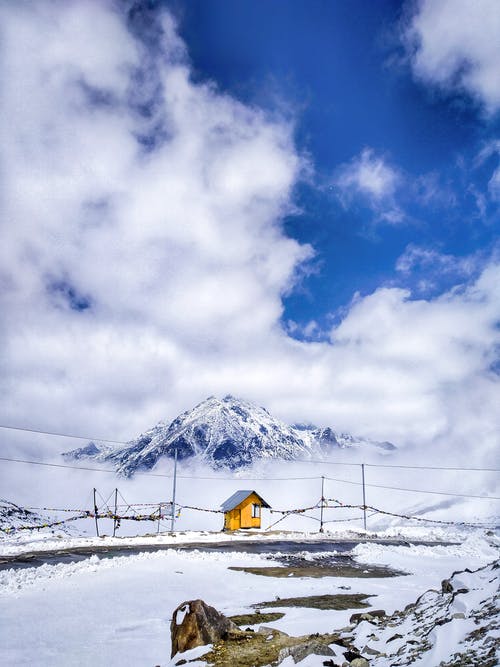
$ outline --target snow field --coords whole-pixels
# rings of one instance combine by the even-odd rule
[[[392,611],[414,601],[427,588],[440,588],[440,582],[455,570],[478,567],[495,559],[497,549],[480,536],[471,536],[463,545],[434,547],[361,544],[353,550],[359,562],[387,564],[410,572],[410,576],[381,579],[350,579],[329,577],[320,579],[294,577],[276,579],[228,570],[230,566],[264,566],[271,561],[264,556],[239,552],[225,553],[168,550],[113,558],[93,556],[79,563],[50,565],[0,572],[0,664],[51,667],[112,667],[125,664],[148,667],[170,665],[170,621],[173,609],[185,600],[201,598],[227,615],[248,612],[250,604],[287,597],[347,592],[340,586],[351,586],[349,591],[377,595],[370,600],[373,607]],[[330,632],[346,625],[353,610],[339,612],[297,608],[282,608],[287,616],[271,625],[290,634]]]

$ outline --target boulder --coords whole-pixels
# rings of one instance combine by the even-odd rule
[[[240,633],[239,628],[234,623],[221,613],[201,600],[184,601],[173,613],[170,629],[172,645],[171,654],[172,658],[177,652],[183,652],[196,647],[214,643],[227,637],[229,633]]]
[[[352,625],[353,623],[357,624],[364,620],[366,620],[372,623],[376,623],[380,619],[386,616],[386,612],[383,610],[370,610],[370,612],[365,612],[352,614],[349,621]]]
[[[441,589],[443,594],[448,594],[453,592],[453,586],[450,581],[446,579],[441,582]]]

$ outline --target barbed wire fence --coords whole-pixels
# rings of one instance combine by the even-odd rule
[[[318,525],[319,532],[323,532],[325,527],[334,524],[361,521],[366,531],[368,519],[375,517],[385,517],[419,523],[454,526],[498,527],[498,520],[482,522],[436,519],[422,515],[423,510],[415,512],[384,508],[380,502],[373,504],[368,501],[368,494],[387,491],[436,496],[446,499],[461,499],[499,501],[500,496],[481,494],[463,493],[438,488],[425,489],[379,482],[387,480],[372,479],[372,473],[378,469],[390,474],[389,483],[397,471],[398,476],[404,471],[432,471],[437,474],[468,473],[484,473],[498,476],[500,469],[492,467],[473,467],[416,465],[397,463],[369,463],[338,460],[334,461],[310,459],[296,463],[317,465],[323,469],[332,466],[352,472],[349,479],[327,475],[271,477],[245,476],[240,473],[230,476],[214,475],[177,474],[177,457],[175,457],[173,474],[149,471],[137,471],[134,476],[169,479],[172,483],[171,500],[146,503],[129,503],[117,487],[105,499],[95,487],[82,508],[20,507],[23,512],[37,511],[52,512],[59,516],[36,524],[11,527],[0,527],[0,533],[58,527],[80,520],[94,520],[97,535],[99,535],[99,521],[112,520],[114,537],[123,522],[152,522],[159,534],[161,530],[174,532],[175,523],[185,511],[224,515],[219,507],[203,507],[192,504],[184,504],[176,501],[176,480],[197,482],[212,480],[219,482],[228,482],[234,485],[244,482],[267,482],[295,483],[314,485],[312,493],[318,500],[297,508],[270,509],[271,515],[280,515],[276,520],[272,520],[265,530],[270,530],[291,517],[308,519]],[[116,477],[116,471],[112,469],[66,463],[55,463],[17,458],[0,457],[0,462],[45,467],[60,471],[69,470],[110,474]],[[0,429],[97,442],[117,444],[129,444],[123,441],[106,439],[0,424]],[[360,503],[349,498],[348,488],[359,490]],[[328,485],[334,485],[336,490],[334,498],[326,490]],[[317,496],[314,490],[316,482],[321,488]],[[59,517],[66,513],[73,515],[66,518]],[[342,495],[339,486],[345,489]],[[170,529],[165,523],[170,520]]]
[[[179,479],[200,481],[207,480],[229,481],[235,485],[243,481],[262,482],[276,481],[287,482],[318,482],[321,486],[318,500],[308,506],[278,509],[270,508],[271,520],[265,531],[271,530],[289,518],[305,518],[317,524],[319,532],[324,532],[326,526],[343,523],[363,522],[363,528],[367,530],[367,520],[373,517],[385,517],[423,524],[441,526],[471,527],[488,529],[498,527],[498,521],[474,522],[438,519],[382,507],[367,502],[367,490],[378,489],[446,497],[498,501],[500,496],[459,493],[450,491],[412,488],[367,482],[366,468],[400,468],[448,471],[456,471],[465,469],[427,466],[401,466],[395,465],[313,461],[322,465],[353,466],[360,468],[361,475],[359,480],[325,476],[279,477],[235,477],[179,475]],[[0,527],[0,533],[9,534],[20,531],[38,531],[42,529],[59,527],[80,520],[91,520],[95,522],[96,534],[100,536],[99,521],[108,520],[113,522],[113,537],[124,522],[150,522],[155,525],[156,533],[174,531],[174,524],[185,511],[222,515],[223,511],[216,507],[207,507],[176,502],[173,493],[172,500],[144,503],[132,503],[127,501],[119,489],[115,488],[106,498],[94,487],[92,506],[83,508],[65,507],[20,507],[25,512],[41,512],[59,515],[67,513],[72,516],[14,526]],[[361,487],[362,503],[348,502],[337,497],[331,497],[325,490],[328,482]],[[0,461],[83,470],[80,466],[62,465],[0,457]],[[176,476],[157,473],[142,473],[171,479],[175,487]],[[499,473],[497,469],[479,469],[483,472]],[[110,470],[92,469],[99,472],[115,472]],[[170,529],[165,523],[170,520]],[[280,515],[274,521],[273,515]],[[350,516],[344,516],[350,510]]]

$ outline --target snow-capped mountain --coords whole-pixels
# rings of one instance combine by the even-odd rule
[[[236,469],[250,464],[259,459],[277,459],[286,460],[309,459],[315,456],[325,456],[336,448],[369,445],[384,449],[394,449],[394,444],[369,441],[346,434],[337,434],[331,428],[319,429],[311,425],[298,425],[290,426],[272,417],[266,409],[232,396],[221,399],[210,397],[191,410],[182,414],[169,424],[162,422],[125,445],[116,447],[102,446],[92,442],[84,447],[62,454],[67,459],[92,459],[115,464],[118,474],[130,476],[138,470],[151,469],[162,456],[173,458],[177,449],[178,460],[195,458],[208,464],[214,468],[225,467]]]

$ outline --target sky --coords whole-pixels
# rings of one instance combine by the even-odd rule
[[[110,439],[131,439],[160,420],[169,420],[211,395],[233,394],[258,403],[286,422],[306,421],[392,442],[413,454],[413,461],[496,463],[500,434],[500,76],[500,6],[495,0],[343,1],[297,0],[293,2],[194,0],[106,2],[43,0],[0,4],[1,208],[0,281],[1,317],[0,422],[5,425]],[[65,448],[60,441],[1,431],[4,455],[45,456]]]

